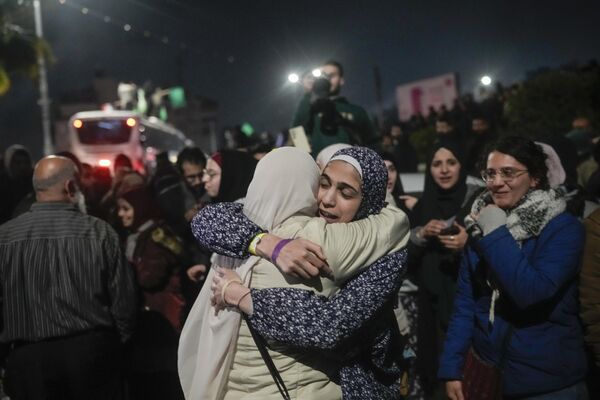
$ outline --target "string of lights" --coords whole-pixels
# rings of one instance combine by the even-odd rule
[[[185,23],[185,20],[163,11],[156,7],[154,7],[141,1],[137,0],[126,0],[126,1],[139,7],[149,12],[162,17],[166,17],[168,18],[176,21]]]
[[[135,35],[142,37],[147,40],[156,42],[162,45],[201,54],[202,52],[190,46],[184,42],[178,41],[165,35],[159,34],[151,30],[133,24],[120,18],[104,13],[100,11],[77,3],[77,2],[69,0],[57,0],[60,5],[74,9],[81,13],[81,15],[103,21],[105,23],[111,25],[120,29],[124,34]]]

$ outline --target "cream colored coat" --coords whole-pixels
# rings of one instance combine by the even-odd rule
[[[289,238],[306,238],[321,246],[334,273],[335,279],[317,278],[308,283],[283,275],[272,263],[262,259],[254,266],[250,283],[251,288],[290,287],[310,290],[323,295],[330,296],[339,290],[340,285],[386,254],[397,251],[406,246],[409,236],[409,227],[406,215],[396,207],[387,207],[380,214],[349,224],[326,224],[323,219],[300,216],[290,218],[273,232],[277,236]],[[340,369],[340,364],[332,359],[326,358],[316,352],[306,350],[295,352],[281,345],[274,345],[276,350],[269,351],[284,381],[292,399],[341,399],[341,388],[330,380],[328,376]],[[237,340],[234,345],[235,351],[227,383],[217,398],[232,399],[282,399],[276,386],[250,335],[247,325],[242,320]]]

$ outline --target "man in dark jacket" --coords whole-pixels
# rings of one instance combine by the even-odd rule
[[[121,252],[118,237],[114,230],[104,221],[81,213],[76,206],[79,189],[77,169],[69,158],[50,156],[43,159],[36,165],[32,178],[37,200],[27,212],[0,227],[0,285],[3,296],[2,311],[3,327],[0,340],[11,345],[7,361],[6,390],[12,399],[123,399],[123,367],[121,343],[129,339],[133,329],[136,308],[136,295],[132,270]]]
[[[313,157],[317,155],[323,148],[336,143],[344,143],[367,146],[374,145],[377,139],[374,127],[367,113],[362,107],[352,104],[344,97],[340,96],[341,87],[345,84],[343,66],[338,61],[328,61],[320,68],[321,76],[314,83],[305,88],[309,89],[300,102],[292,123],[293,127],[302,126],[309,137],[311,144]]]

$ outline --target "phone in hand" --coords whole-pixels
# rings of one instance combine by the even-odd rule
[[[451,225],[451,226],[445,228],[440,231],[439,235],[441,236],[452,235],[456,235],[460,233],[460,229],[456,226],[455,225]]]

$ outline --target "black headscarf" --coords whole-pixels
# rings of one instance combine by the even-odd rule
[[[436,142],[427,158],[426,171],[424,190],[423,194],[413,210],[414,220],[416,226],[423,226],[432,219],[437,219],[446,220],[456,215],[464,202],[467,192],[467,187],[466,182],[467,172],[464,164],[465,160],[462,148],[458,142],[451,138],[442,137]],[[430,167],[435,154],[441,148],[448,150],[452,153],[461,165],[459,178],[456,184],[450,189],[443,189],[436,183],[430,171]]]
[[[397,179],[391,192],[391,195],[395,202],[397,207],[404,211],[408,218],[412,227],[413,221],[413,211],[409,209],[406,205],[404,200],[400,199],[400,196],[406,195],[405,194],[402,183],[400,169],[400,165],[397,157],[393,154],[389,152],[380,152],[381,155],[384,161],[388,161],[392,162],[396,169],[398,174]]]
[[[220,152],[221,158],[221,181],[218,195],[214,199],[215,202],[232,202],[245,197],[248,187],[253,177],[257,162],[250,153],[232,150],[225,150]]]
[[[405,194],[400,176],[400,172],[399,163],[397,157],[393,154],[389,152],[384,151],[379,153],[384,161],[390,161],[395,167],[398,174],[397,178],[391,193],[395,200],[397,204],[401,204],[401,199],[400,201],[398,197]]]
[[[135,231],[142,225],[151,219],[158,220],[160,217],[160,210],[151,191],[147,187],[141,186],[143,187],[137,187],[123,193],[118,197],[127,201],[134,209],[134,219],[132,225],[127,229],[131,231]]]
[[[466,173],[462,149],[459,143],[450,138],[444,137],[435,143],[428,157],[424,193],[413,210],[414,214],[415,226],[423,226],[432,219],[448,220],[458,214],[467,194]],[[449,319],[455,286],[456,275],[458,268],[458,263],[455,254],[444,248],[438,240],[429,240],[425,248],[411,246],[413,250],[412,255],[417,258],[419,264],[418,271],[419,280],[425,290],[432,296],[435,313],[445,330]],[[449,150],[459,162],[461,166],[459,179],[451,189],[443,189],[437,185],[430,171],[430,167],[435,154],[441,148]],[[458,223],[465,224],[461,220],[457,218]]]

